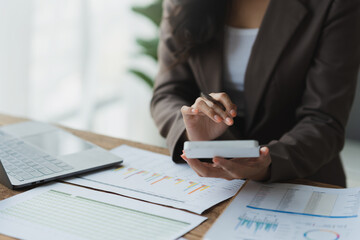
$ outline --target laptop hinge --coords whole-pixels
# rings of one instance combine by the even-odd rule
[[[2,164],[1,159],[0,161],[0,183],[4,185],[10,189],[13,189],[13,185],[11,183],[10,179],[9,179],[7,174]]]

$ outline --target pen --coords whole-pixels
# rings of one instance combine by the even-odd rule
[[[226,109],[223,104],[216,100],[211,96],[208,94],[206,94],[202,92],[200,94],[202,98],[204,98],[210,101],[214,104],[218,106],[224,111],[226,110]]]

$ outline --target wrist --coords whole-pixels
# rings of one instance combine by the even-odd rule
[[[194,137],[194,134],[189,134],[189,133],[186,129],[185,131],[185,136],[188,141],[208,141],[213,140],[208,138],[207,138],[203,136],[198,135],[197,137],[196,133]]]
[[[258,181],[265,181],[269,180],[271,175],[270,169],[269,165],[268,167],[264,169],[256,175],[255,176],[251,178],[251,180]]]
[[[264,166],[260,171],[258,174],[256,174],[252,180],[259,181],[268,181],[270,179],[271,175],[271,162],[272,164],[271,158],[269,152],[266,158],[265,164],[262,166]]]

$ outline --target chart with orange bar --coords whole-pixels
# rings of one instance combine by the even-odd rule
[[[184,188],[183,192],[184,191],[188,194],[192,194],[196,192],[200,192],[212,187],[205,184],[202,184],[198,182],[188,181],[182,179],[164,175],[165,174],[153,173],[141,169],[131,168],[126,168],[122,167],[114,170],[115,171],[123,170],[124,179],[128,179],[131,177],[142,176],[147,183],[148,181],[150,185],[153,185],[159,183],[163,181],[170,181],[176,185],[181,183]]]
[[[113,192],[144,200],[191,211],[200,214],[207,209],[222,201],[226,200],[236,194],[244,182],[241,180],[234,180],[230,181],[222,179],[212,178],[204,178],[200,177],[186,164],[175,164],[169,156],[155,153],[123,145],[111,151],[124,159],[124,164],[120,167],[99,172],[80,176],[67,181],[81,185]]]

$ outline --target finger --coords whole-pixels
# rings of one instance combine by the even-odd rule
[[[197,159],[187,159],[187,162],[194,171],[198,173],[199,176],[206,177],[211,177],[228,179],[232,179],[234,178],[227,173],[220,168],[215,167],[210,164],[206,163],[208,164],[202,162]]]
[[[193,167],[194,166],[190,163],[188,162],[192,160],[189,160],[184,154],[183,159],[187,159],[185,160],[187,163],[193,170],[198,176],[203,177],[204,177],[201,172],[198,171],[197,168]]]
[[[199,110],[195,108],[189,107],[184,105],[184,106],[181,107],[181,112],[183,116],[188,115],[197,115],[199,112]]]
[[[204,165],[209,167],[213,167],[215,166],[211,163],[207,162],[200,162]],[[186,161],[190,160],[187,158],[185,153],[183,149],[183,154],[180,156]]]
[[[249,158],[247,162],[247,163],[252,164],[262,164],[270,157],[269,153],[269,149],[266,147],[262,147],[260,150],[260,156],[257,158]]]
[[[230,160],[228,160],[224,158],[219,157],[215,157],[214,159],[213,157],[213,161],[216,166],[220,167],[230,175],[231,177],[236,178],[243,178],[243,176],[239,176],[234,170],[238,168],[240,166],[235,166],[238,164],[234,164],[234,162]]]
[[[190,167],[191,167],[189,163],[188,162],[189,159],[188,159],[184,153],[184,150],[182,156],[181,154],[182,159],[186,161]],[[197,173],[198,176],[202,177],[202,176],[196,169],[192,169]]]
[[[269,165],[271,161],[270,158],[269,149],[266,147],[262,147],[260,150],[260,156],[257,158],[235,158],[230,160],[223,158],[219,157],[215,157],[213,160],[214,164],[223,168],[223,169],[228,171],[232,173],[234,172],[234,169],[241,168],[242,165],[244,167],[261,168]]]
[[[195,103],[194,108],[199,109],[199,111],[203,113],[215,122],[218,123],[222,122],[224,119],[211,107],[201,98],[198,98]]]
[[[204,165],[210,167],[214,167],[218,168],[218,167],[211,163],[207,162],[203,162],[199,161]],[[183,155],[182,153],[181,157],[187,162],[190,160],[186,157],[186,154],[184,150],[182,150]],[[196,160],[198,160],[197,158]]]
[[[188,157],[187,159],[186,154],[184,150],[182,150],[183,155],[182,153],[181,157],[186,161],[188,161]],[[213,164],[208,162],[203,162],[201,163],[210,167],[217,167]]]
[[[234,124],[232,117],[230,116],[218,106],[212,103],[212,102],[202,98],[199,98],[199,100],[197,100],[195,106],[193,107],[197,108],[206,115],[218,123],[223,122],[227,125],[230,126]]]
[[[236,112],[237,107],[231,100],[227,93],[221,92],[223,93],[214,93],[210,94],[214,99],[218,101],[223,105],[224,105],[227,111],[228,111],[232,116],[234,112],[235,114],[234,116],[236,116]]]
[[[262,147],[260,150],[260,156],[256,158],[235,158],[231,160],[236,160],[236,163],[239,164],[246,166],[251,166],[264,164],[264,162],[267,162],[270,157],[269,150],[267,147]]]
[[[217,113],[223,120],[223,122],[229,126],[233,125],[234,121],[233,120],[233,116],[225,110],[225,111],[219,106],[216,104],[215,104],[207,99],[203,98],[203,101]]]
[[[223,104],[226,109],[227,112],[233,117],[234,117],[238,114],[236,112],[237,106],[231,101],[230,97],[225,93],[223,92],[221,93],[212,93],[210,94],[214,99],[218,101],[222,104]]]
[[[268,157],[270,152],[268,147],[264,147],[260,148],[260,157],[266,158],[267,157]]]
[[[270,151],[268,147],[262,147],[260,150],[260,156],[259,158],[261,162],[259,163],[264,164],[268,166],[270,165],[271,161]]]

